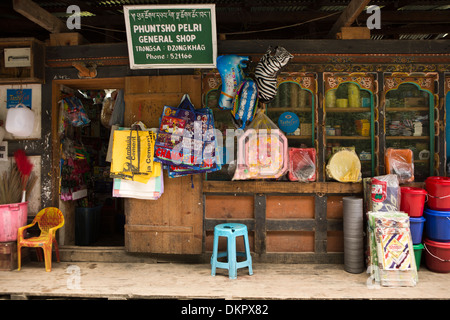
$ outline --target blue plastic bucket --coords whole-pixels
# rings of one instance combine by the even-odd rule
[[[426,208],[424,211],[426,221],[425,226],[425,231],[427,238],[434,241],[441,242],[450,242],[450,211],[437,211]]]
[[[416,218],[410,217],[410,227],[412,239],[412,241],[414,245],[419,244],[422,242],[422,238],[424,226],[424,224],[426,220],[424,217],[420,217]]]

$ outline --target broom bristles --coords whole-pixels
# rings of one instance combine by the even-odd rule
[[[25,150],[19,149],[14,153],[14,157],[18,168],[23,177],[25,177],[29,176],[32,170],[33,166],[33,165],[29,160],[24,151]]]

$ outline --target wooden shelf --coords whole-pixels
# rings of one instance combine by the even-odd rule
[[[326,113],[338,112],[371,112],[371,108],[370,107],[352,108],[342,108],[337,107],[333,108],[326,108],[324,109]]]
[[[285,107],[280,107],[282,108],[274,107],[269,107],[268,109],[267,107],[267,112],[284,112],[288,111],[293,112],[295,113],[296,111],[301,112],[312,112],[312,107],[307,108]]]
[[[326,138],[328,140],[370,140],[370,136],[331,136],[327,135]]]
[[[296,140],[311,139],[312,137],[312,135],[286,135],[286,138],[289,139]]]
[[[417,163],[428,163],[429,161],[429,159],[425,159],[427,160],[415,160],[412,162]]]
[[[428,140],[429,138],[429,136],[386,136],[386,140]]]
[[[0,84],[13,84],[18,83],[22,84],[27,83],[44,83],[45,73],[45,46],[43,42],[33,38],[0,38],[0,51],[4,51],[5,49],[18,48],[30,48],[30,66],[24,67],[5,67],[5,62],[0,60]]]
[[[385,110],[387,112],[398,112],[421,111],[428,111],[430,110],[429,107],[391,107],[386,107]]]

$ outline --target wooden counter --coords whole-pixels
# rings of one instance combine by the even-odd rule
[[[258,193],[265,194],[279,193],[284,194],[305,194],[309,193],[326,194],[341,194],[345,193],[354,194],[362,193],[363,189],[362,183],[350,183],[328,182],[318,182],[302,183],[275,181],[203,181],[203,193],[225,193],[248,194],[254,194]]]
[[[212,251],[213,231],[216,224],[233,221],[246,224],[249,230],[249,235],[251,251],[255,253],[255,259],[264,262],[289,262],[302,263],[306,262],[321,263],[341,263],[343,258],[343,237],[342,224],[343,196],[355,196],[362,197],[363,189],[363,183],[316,182],[306,183],[275,181],[203,181],[202,186],[204,205],[204,216],[205,252]]]

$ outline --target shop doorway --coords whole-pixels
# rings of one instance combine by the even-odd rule
[[[174,254],[201,254],[203,249],[203,218],[202,179],[201,175],[179,177],[175,179],[169,179],[165,171],[164,176],[164,194],[156,201],[127,198],[120,199],[123,203],[125,218],[122,236],[124,240],[124,252],[141,253]],[[196,75],[171,76],[149,76],[118,78],[62,80],[53,80],[52,85],[52,164],[52,184],[54,188],[52,203],[63,211],[66,223],[59,234],[59,243],[63,246],[76,246],[76,251],[85,251],[75,244],[75,233],[77,202],[73,201],[65,201],[61,199],[59,187],[60,183],[61,140],[58,132],[60,115],[58,102],[63,98],[62,86],[81,91],[89,90],[124,89],[124,99],[126,106],[124,114],[124,126],[129,127],[137,121],[141,121],[149,128],[159,127],[159,119],[164,105],[172,105],[177,106],[184,94],[188,94],[195,106],[201,106],[201,77]],[[103,252],[106,246],[117,245],[117,242],[96,242],[89,246],[98,245]]]
[[[117,247],[124,246],[124,234],[125,216],[123,198],[112,198],[112,187],[113,179],[109,176],[110,160],[107,156],[111,129],[109,122],[110,113],[124,85],[123,78],[54,80],[52,86],[52,129],[53,169],[52,176],[54,189],[52,203],[63,211],[65,218],[65,226],[61,229],[59,243],[63,246],[104,247]],[[73,108],[78,111],[73,114]]]

